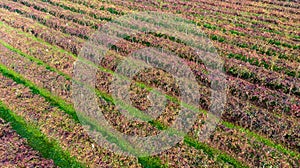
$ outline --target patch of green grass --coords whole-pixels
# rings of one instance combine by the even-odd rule
[[[300,161],[300,154],[299,154],[284,147],[280,144],[277,144],[268,139],[257,134],[242,127],[234,125],[234,124],[226,122],[221,123],[228,128],[239,130],[238,131],[246,133],[248,136],[253,137],[257,140],[261,142],[270,147],[274,148],[283,153],[289,155],[293,157],[297,157]]]
[[[37,86],[32,82],[24,78],[24,77],[17,73],[12,70],[10,70],[5,66],[1,64],[0,65],[0,72],[5,76],[12,79],[16,82],[30,88],[34,94],[38,94],[45,98],[45,99],[53,105],[57,106],[68,114],[69,114],[78,124],[79,120],[74,109],[72,105],[68,104],[63,100],[60,98],[56,96],[53,96],[48,90],[41,88],[40,88]]]
[[[216,149],[211,148],[211,147],[206,144],[200,142],[190,137],[186,136],[184,139],[184,142],[188,145],[193,147],[199,150],[201,150],[211,158],[215,156],[217,157],[217,160],[222,161],[226,163],[228,163],[234,166],[235,167],[241,168],[245,168],[248,166],[242,165],[244,164],[238,161],[234,158]]]
[[[0,39],[0,44],[1,44],[5,47],[14,52],[28,59],[33,62],[37,63],[39,65],[44,67],[49,70],[53,72],[55,72],[60,75],[64,77],[65,79],[70,80],[71,78],[71,77],[67,75],[62,72],[57,70],[58,69],[53,68],[49,65],[38,59],[32,56],[28,55],[24,53],[18,49],[17,49]]]
[[[245,34],[241,32],[234,30],[229,30],[231,34],[237,34],[235,35],[245,36]]]
[[[166,168],[169,167],[165,164],[162,164],[160,159],[157,157],[139,157],[138,159],[139,163],[141,163],[143,167],[144,168]]]
[[[61,48],[57,46],[51,44],[33,35],[22,31],[12,27],[3,22],[0,21],[0,26],[6,27],[5,28],[9,31],[16,31],[18,34],[31,39],[32,40],[46,45],[47,47],[52,48],[62,53],[68,54],[69,55],[76,59],[78,57],[72,53]],[[67,36],[68,36],[68,34],[64,34]],[[19,49],[15,49],[13,50],[17,50]],[[44,26],[43,24],[42,26]]]
[[[62,167],[75,167],[73,168],[85,167],[74,158],[69,155],[71,154],[67,152],[62,149],[57,141],[51,141],[38,129],[28,123],[21,117],[17,115],[11,111],[0,101],[0,117],[4,119],[7,122],[9,122],[13,129],[23,138],[27,139],[28,144],[35,150],[41,153],[44,158],[52,159],[57,166]]]
[[[204,23],[206,24],[203,24],[203,27],[214,30],[218,29],[217,28],[217,27],[208,23]]]

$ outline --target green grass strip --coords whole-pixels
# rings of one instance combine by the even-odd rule
[[[245,165],[231,156],[217,149],[212,148],[208,145],[200,142],[188,136],[185,136],[184,138],[184,142],[188,145],[193,147],[199,150],[201,150],[210,157],[213,158],[215,155],[218,161],[222,161],[226,163],[228,163],[234,166],[235,167],[240,168],[244,168],[249,167]]]
[[[23,36],[31,39],[37,42],[39,42],[45,44],[47,47],[52,48],[53,48],[58,51],[62,53],[68,54],[69,55],[76,59],[78,57],[72,53],[65,50],[57,46],[43,40],[39,38],[38,38],[32,34],[24,32],[20,30],[9,25],[8,24],[1,21],[0,22],[0,26],[4,27],[9,31],[15,31],[19,34]],[[43,25],[40,26],[48,28],[50,28]],[[63,34],[66,35],[68,34]]]
[[[57,166],[62,167],[72,167],[76,168],[81,167],[85,167],[74,158],[70,156],[70,154],[62,149],[57,141],[51,141],[38,129],[33,126],[25,121],[23,118],[17,115],[11,111],[0,101],[0,117],[4,119],[7,122],[9,122],[13,129],[23,138],[27,139],[28,144],[35,150],[42,154],[44,158],[52,159]]]
[[[57,106],[68,114],[78,123],[79,123],[79,120],[76,114],[76,112],[72,106],[73,105],[68,104],[63,100],[60,98],[56,96],[53,96],[48,90],[41,88],[40,88],[34,84],[34,83],[29,80],[26,79],[22,76],[14,71],[9,69],[5,66],[2,64],[0,64],[0,72],[5,76],[12,79],[16,82],[30,88],[34,94],[38,94],[45,98],[46,100],[52,104],[52,105]]]
[[[223,125],[231,129],[235,129],[239,131],[247,134],[248,136],[253,137],[257,140],[270,147],[274,148],[283,153],[290,156],[295,157],[300,160],[300,154],[291,150],[290,150],[286,148],[280,144],[277,144],[268,139],[249,130],[239,126],[237,126],[231,123],[227,122],[222,122]]]
[[[56,69],[51,67],[51,66],[38,59],[34,57],[24,53],[18,49],[17,49],[0,39],[0,44],[1,44],[5,47],[14,52],[28,59],[33,62],[38,63],[36,64],[44,67],[49,70],[53,72],[55,72],[60,75],[64,77],[65,79],[70,80],[71,78],[71,77]],[[0,24],[1,26],[1,22]]]
[[[157,157],[139,157],[138,159],[139,163],[141,163],[143,167],[144,168],[165,168],[170,167],[166,164],[162,164],[161,160]]]
[[[62,110],[64,111],[72,117],[76,122],[76,123],[80,123],[80,121],[74,108],[71,104],[68,104],[62,99],[60,97],[54,96],[47,90],[38,87],[33,83],[14,71],[10,70],[6,67],[4,65],[0,64],[0,72],[5,76],[12,79],[16,82],[30,88],[34,94],[38,94],[45,98],[45,99],[53,105],[58,107]],[[102,133],[110,137],[108,138],[111,139],[116,139],[114,135],[113,135],[109,133],[103,131],[105,131],[104,129],[99,127],[94,126],[98,124],[93,123],[90,119],[86,119],[86,117],[81,115],[81,119],[83,119],[83,122],[88,123]],[[113,141],[116,142],[120,141],[120,145],[124,147],[126,149],[130,149],[130,147],[128,143],[125,144],[127,145],[121,145],[126,143],[120,139]]]
[[[68,114],[74,119],[76,123],[80,123],[79,119],[75,110],[72,105],[66,103],[60,98],[56,96],[54,96],[48,91],[44,89],[38,87],[30,81],[24,78],[24,77],[17,73],[11,70],[7,69],[4,65],[0,64],[0,72],[5,76],[12,79],[13,80],[18,83],[30,88],[34,94],[38,94],[45,98],[45,99],[53,105],[58,107],[62,110],[66,112]],[[109,137],[106,139],[110,139],[113,143],[117,143],[121,148],[127,151],[135,152],[136,150],[134,147],[130,146],[130,144],[124,140],[114,136],[113,134],[109,132],[108,133],[106,129],[101,128],[96,124],[89,119],[88,120],[85,116],[81,116],[81,120],[82,118],[84,123],[87,123],[102,134]],[[150,160],[154,160],[150,157],[144,157],[149,159]],[[143,162],[141,164],[145,164],[148,162]],[[158,160],[157,163],[159,163]],[[158,159],[153,159],[156,160]]]

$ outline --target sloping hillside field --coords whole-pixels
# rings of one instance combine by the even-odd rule
[[[147,168],[166,167],[300,167],[300,2],[296,0],[216,0],[147,0],[143,1],[133,0],[0,0],[0,167],[143,167]]]

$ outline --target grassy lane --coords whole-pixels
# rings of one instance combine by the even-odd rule
[[[43,157],[47,158],[52,159],[57,166],[64,167],[84,167],[83,165],[70,156],[70,154],[62,149],[57,141],[48,139],[41,131],[31,124],[27,122],[20,116],[9,110],[4,103],[0,101],[0,117],[4,119],[5,121],[10,123],[12,127],[21,137],[26,138],[29,145],[35,150],[39,151],[42,155]]]
[[[290,157],[290,156],[278,151],[271,148],[267,145],[258,141],[254,138],[250,138],[243,132],[238,129],[231,129],[227,127],[217,127],[215,134],[211,137],[210,141],[211,141],[210,145],[217,147],[218,149],[226,151],[228,153],[234,153],[235,158],[243,158],[241,159],[251,164],[250,167],[261,167],[265,166],[286,167],[299,167],[299,157]]]
[[[1,80],[3,81],[1,89],[4,94],[1,99],[11,110],[18,112],[19,115],[26,119],[26,121],[32,123],[36,127],[41,129],[41,131],[51,139],[56,139],[61,147],[69,152],[71,156],[89,165],[114,165],[116,166],[121,164],[134,167],[138,166],[134,158],[123,158],[103,149],[91,140],[80,124],[76,123],[76,121],[64,112],[60,110],[61,106],[55,107],[55,104],[47,102],[46,98],[40,96],[42,91],[36,87],[31,90],[27,87],[15,83],[11,80],[5,77],[1,76]],[[3,67],[0,68],[3,75],[12,77],[15,81],[22,84],[24,82],[19,75],[17,78],[15,73],[13,77],[11,72]],[[32,90],[39,90],[39,92],[32,92]],[[27,80],[26,84],[24,85],[29,85]],[[14,94],[16,90],[18,94]],[[107,155],[111,157],[107,159]],[[8,88],[5,86],[11,86]]]
[[[0,61],[2,64],[15,71],[21,74],[26,78],[34,82],[38,86],[47,90],[51,91],[54,95],[61,97],[68,102],[71,103],[70,86],[71,84],[70,77],[44,64],[39,64],[41,61],[35,58],[36,61],[31,60],[28,56],[16,49],[0,40],[0,53],[2,59]]]
[[[68,35],[63,33],[49,28],[34,21],[34,20],[23,17],[20,17],[20,15],[16,13],[12,13],[8,11],[1,8],[0,9],[1,13],[0,14],[0,19],[4,22],[16,28],[22,29],[22,30],[26,32],[30,32],[32,34],[37,37],[39,37],[50,43],[50,44],[59,46],[64,49],[72,52],[73,53],[77,53],[81,50],[82,46],[81,45],[85,42],[84,40],[77,37]]]
[[[300,159],[300,155],[299,152],[297,152],[287,149],[281,145],[273,142],[268,139],[261,136],[242,127],[234,125],[234,124],[227,122],[223,122],[223,125],[227,127],[228,128],[238,130],[240,132],[245,133],[248,135],[246,136],[252,137],[259,141],[260,142],[264,143],[267,146],[271,147],[278,150],[279,151],[286,155],[288,155],[292,157],[290,158],[295,158],[296,161]]]
[[[162,163],[166,164],[170,167],[184,167],[187,165],[190,167],[213,167],[217,168],[230,167],[247,167],[244,165],[239,164],[241,163],[234,162],[232,165],[231,162],[227,160],[226,159],[222,160],[220,155],[214,155],[218,152],[217,151],[204,144],[199,144],[198,142],[194,143],[190,143],[190,138],[185,138],[185,140],[184,141],[179,143],[175,146],[162,152],[154,156],[157,157],[161,159]],[[215,151],[213,152],[209,153],[211,152],[209,151]]]
[[[42,157],[41,153],[31,148],[28,143],[28,140],[22,137],[16,133],[11,126],[11,124],[5,121],[1,118],[0,119],[0,154],[0,166],[3,167],[13,167],[17,166],[22,167],[41,167],[50,168],[55,167],[53,160]],[[0,112],[1,113],[7,113],[8,109],[6,109],[1,103]]]

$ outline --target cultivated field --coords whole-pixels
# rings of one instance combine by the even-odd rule
[[[0,0],[0,7],[0,167],[215,167],[300,167],[300,2],[296,0],[243,0],[189,0],[150,0],[144,1],[124,0]],[[73,84],[77,82],[75,66],[85,46],[103,26],[121,17],[145,11],[153,11],[163,13],[174,14],[189,21],[205,34],[223,62],[224,79],[226,79],[226,100],[216,100],[217,104],[224,104],[220,120],[207,138],[202,139],[201,135],[208,129],[206,123],[212,107],[213,80],[221,82],[220,77],[212,77],[213,71],[208,71],[208,66],[197,59],[197,55],[193,49],[181,39],[177,39],[175,33],[151,32],[124,36],[110,48],[97,66],[95,92],[100,99],[98,107],[107,121],[116,130],[126,135],[144,137],[157,135],[175,123],[181,109],[180,102],[182,93],[172,74],[160,69],[152,68],[145,69],[134,76],[128,91],[129,98],[134,109],[126,109],[136,115],[152,106],[148,94],[156,87],[168,98],[165,107],[155,119],[148,121],[132,120],[122,113],[114,98],[115,90],[111,90],[119,64],[137,50],[149,47],[167,50],[178,56],[194,75],[199,88],[195,93],[199,94],[198,114],[183,140],[167,149],[150,156],[134,156],[117,153],[98,143],[87,130],[74,104]],[[96,126],[99,130],[113,142],[108,131]],[[113,33],[123,31],[115,28]],[[150,19],[144,22],[153,24]]]

